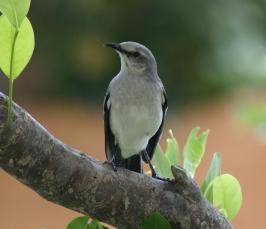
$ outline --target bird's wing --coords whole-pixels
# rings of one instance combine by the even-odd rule
[[[163,92],[162,93],[163,98],[162,107],[163,115],[161,124],[159,128],[153,137],[149,140],[146,150],[148,155],[150,159],[151,160],[155,151],[157,145],[161,135],[163,127],[166,114],[168,107],[167,102],[166,93],[164,89],[165,88],[162,88]],[[147,163],[149,162],[142,156],[143,161]]]
[[[110,96],[110,94],[108,90],[107,92],[104,99],[104,104],[103,108],[104,116],[104,123],[105,141],[105,151],[106,157],[108,161],[112,160],[112,158],[117,149],[116,150],[115,142],[115,138],[111,130],[110,125],[110,113],[111,105],[109,100]]]

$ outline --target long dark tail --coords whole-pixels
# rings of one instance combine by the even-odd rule
[[[125,168],[132,171],[139,173],[142,173],[141,159],[140,155],[135,155],[127,159],[125,159]]]

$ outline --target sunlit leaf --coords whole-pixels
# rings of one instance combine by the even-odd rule
[[[31,1],[29,0],[0,0],[0,12],[4,14],[8,19],[11,24],[17,29],[19,29],[29,10],[30,5]]]
[[[68,224],[67,229],[87,229],[87,226],[89,218],[88,216],[80,216],[82,217],[78,217],[73,220]]]
[[[153,161],[155,168],[156,173],[161,177],[168,178],[173,178],[172,172],[171,171],[171,167],[169,161],[163,152],[159,144],[158,144],[156,148],[155,153],[153,159]]]
[[[160,214],[156,212],[156,213],[153,214],[145,219],[140,227],[140,229],[171,229],[171,227],[168,221]]]
[[[170,165],[180,165],[181,159],[180,151],[179,148],[178,143],[174,136],[173,135],[172,130],[169,130],[170,138],[167,139],[167,145],[166,152],[166,156],[169,161]]]
[[[213,186],[209,184],[209,185],[206,189],[204,195],[207,200],[212,204],[213,204]]]
[[[221,171],[221,157],[219,153],[215,153],[213,156],[212,161],[208,170],[207,175],[202,185],[201,184],[201,189],[202,193],[204,193],[206,189],[211,182],[214,178],[220,175]]]
[[[26,66],[31,58],[34,48],[35,43],[34,42],[34,33],[30,22],[26,17],[22,24],[16,39],[15,39],[16,31],[14,27],[12,26],[3,14],[0,18],[0,67],[6,76],[10,78],[11,74],[13,79],[17,78]],[[12,50],[13,52],[12,71],[11,71],[10,67],[12,55]],[[14,48],[13,50],[13,45],[14,41],[15,41]]]
[[[209,130],[206,131],[201,134],[199,134],[200,127],[195,127],[190,133],[186,144],[184,148],[184,167],[193,178],[195,173],[197,167],[198,167],[205,152],[205,149]]]
[[[217,177],[210,183],[205,192],[205,196],[207,197],[211,195],[212,196],[212,200],[211,201],[214,206],[230,220],[232,220],[237,214],[242,204],[242,194],[241,187],[237,179],[231,175],[227,174],[223,174],[223,175]]]

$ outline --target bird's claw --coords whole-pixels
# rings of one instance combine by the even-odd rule
[[[110,166],[113,168],[114,172],[117,172],[117,168],[113,160],[109,161],[105,161],[104,164],[112,165]]]
[[[114,162],[115,161],[111,161],[111,165],[112,165],[114,171],[117,172],[117,168]]]
[[[156,175],[151,176],[154,178],[162,181],[170,182],[173,182],[173,180],[169,178],[164,178],[160,177],[155,174]]]

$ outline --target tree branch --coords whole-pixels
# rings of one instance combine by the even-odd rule
[[[7,112],[7,97],[0,93],[0,167],[15,178],[35,191],[44,198],[65,207],[90,216],[120,228],[135,228],[140,225],[144,218],[157,211],[167,218],[173,228],[219,228],[226,229],[231,227],[227,220],[210,205],[202,195],[196,184],[185,172],[182,168],[171,168],[176,181],[171,183],[162,181],[123,169],[114,172],[110,165],[99,161],[87,155],[69,147],[55,138],[25,111],[13,102],[13,123],[9,130],[6,126]]]

